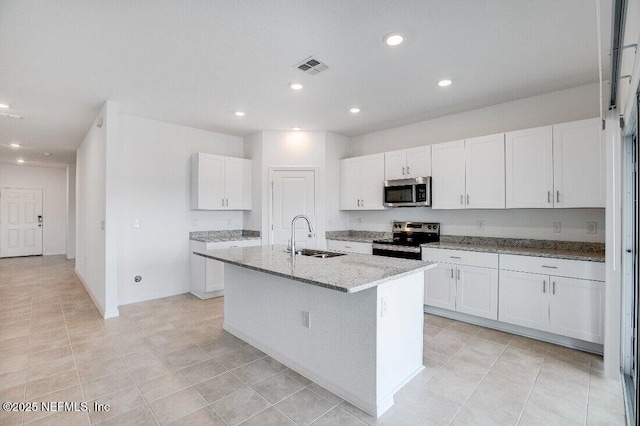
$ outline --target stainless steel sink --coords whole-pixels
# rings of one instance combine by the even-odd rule
[[[313,257],[320,258],[329,258],[333,257],[342,256],[347,253],[341,253],[325,251],[312,249],[303,249],[301,250],[296,250],[296,253],[300,255]]]

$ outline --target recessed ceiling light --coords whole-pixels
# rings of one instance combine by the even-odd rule
[[[296,127],[292,127],[291,130],[296,131],[300,131],[301,129],[300,127],[294,126]]]
[[[23,163],[26,161],[23,159],[17,159],[17,163]]]
[[[385,35],[383,39],[383,40],[387,45],[391,46],[395,46],[400,45],[403,41],[404,39],[402,35],[398,33],[390,33],[386,35]]]
[[[354,107],[350,109],[350,112],[354,114],[356,114],[360,112],[360,109],[356,107]]]
[[[245,113],[241,111],[236,111],[235,114],[236,116],[241,117],[245,116]]]
[[[294,90],[301,90],[303,87],[303,85],[299,83],[293,82],[289,84],[290,88]]]
[[[51,153],[49,152],[44,152],[43,154],[46,156],[51,156]]]
[[[8,104],[0,103],[0,108],[3,109],[8,109],[9,107],[9,105]]]
[[[443,79],[438,82],[438,84],[440,87],[444,87],[448,86],[452,84],[452,81],[448,79]]]
[[[12,143],[9,145],[13,148],[19,148],[21,145],[18,143]]]

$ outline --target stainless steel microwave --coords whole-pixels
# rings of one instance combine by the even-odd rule
[[[391,180],[384,181],[384,206],[391,207],[404,207],[431,206],[431,177],[417,177],[419,178]]]

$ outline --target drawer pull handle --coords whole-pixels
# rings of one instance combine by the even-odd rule
[[[556,293],[556,285],[555,280],[552,284],[552,294],[555,295]]]
[[[346,246],[345,244],[344,248],[352,248],[352,246]]]
[[[454,276],[454,271],[452,267],[451,269],[451,277],[453,280]]]
[[[458,269],[457,272],[457,280],[460,280],[460,269]]]
[[[553,266],[543,265],[540,267],[544,268],[553,269],[557,269],[557,266]]]
[[[450,258],[455,259],[461,259],[461,257],[459,256],[450,256]]]
[[[230,246],[230,248],[235,248],[240,247],[236,245],[234,246]]]
[[[547,191],[547,195],[548,203],[551,203],[551,191]]]
[[[559,191],[556,191],[556,202],[559,203],[560,201],[560,195]]]
[[[543,294],[546,293],[546,280],[544,280],[543,283]]]

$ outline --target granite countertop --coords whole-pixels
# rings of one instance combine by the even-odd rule
[[[190,232],[189,236],[190,240],[208,243],[212,242],[239,241],[246,240],[253,240],[260,239],[260,231],[240,230],[217,230],[215,231],[202,231]]]
[[[227,249],[199,251],[194,251],[195,254],[239,266],[342,292],[352,293],[368,289],[392,280],[434,267],[437,263],[412,260],[360,254],[351,254],[323,259],[299,255],[295,256],[295,261],[292,265],[291,255],[285,252],[286,246],[282,245],[268,246],[242,247]]]
[[[384,239],[388,239],[392,238],[392,232],[361,231],[349,230],[347,231],[327,231],[325,234],[325,238],[329,240],[356,242],[371,243],[375,240]]]
[[[573,260],[604,262],[605,258],[604,244],[600,243],[575,242],[561,241],[480,237],[448,236],[442,236],[440,242],[423,244],[422,248],[447,249],[486,252],[493,253],[531,256]]]

